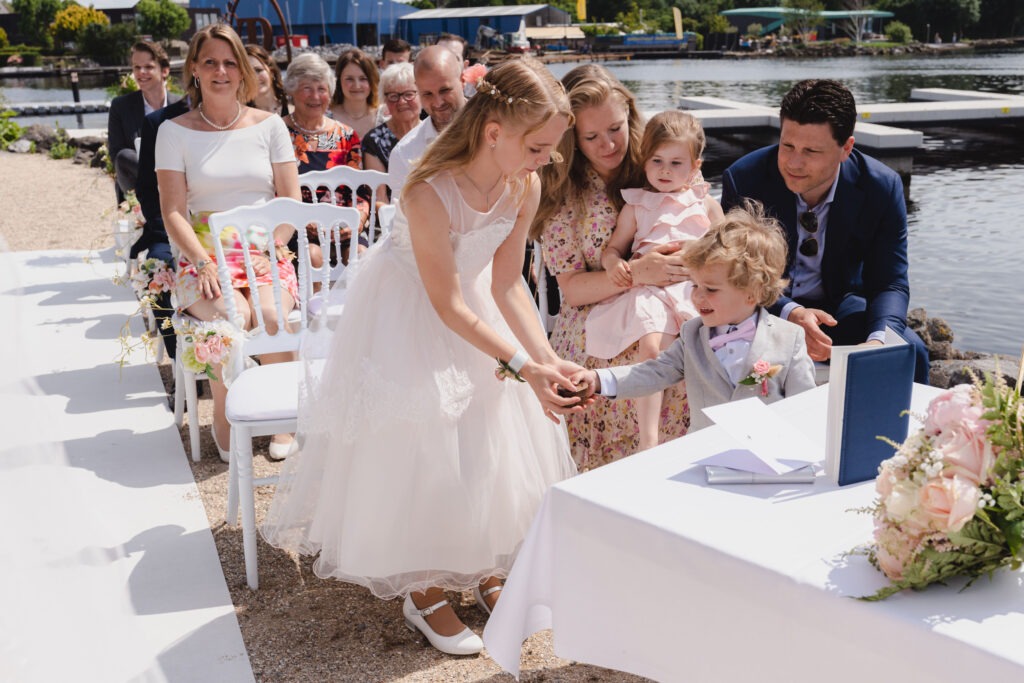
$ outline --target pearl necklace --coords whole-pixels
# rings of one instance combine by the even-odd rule
[[[324,126],[320,126],[319,128],[312,130],[306,129],[299,124],[293,113],[290,113],[289,116],[295,128],[306,135],[313,136],[317,136],[324,132]],[[323,122],[323,116],[319,121]]]
[[[242,105],[236,102],[238,109],[234,118],[227,124],[223,126],[217,124],[210,120],[205,114],[203,110],[203,104],[201,101],[198,106],[198,112],[203,121],[213,128],[220,131],[226,131],[235,125],[239,120],[242,114]]]

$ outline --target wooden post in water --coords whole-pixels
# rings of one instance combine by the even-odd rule
[[[70,71],[70,78],[73,100],[76,104],[80,103],[80,94],[78,85],[79,81],[77,71]],[[76,107],[75,110],[76,119],[79,129],[84,128],[84,123],[82,113],[80,108]]]

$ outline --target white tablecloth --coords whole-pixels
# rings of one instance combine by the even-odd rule
[[[858,681],[923,681],[1024,680],[1024,591],[1021,573],[1004,572],[960,592],[963,583],[895,596],[877,604],[850,599],[873,593],[887,582],[863,557],[846,553],[871,540],[872,516],[852,511],[872,504],[873,482],[839,488],[819,476],[815,484],[708,486],[696,461],[725,449],[728,438],[715,426],[558,484],[548,492],[483,636],[488,652],[506,670],[518,675],[521,641],[538,630],[553,628],[555,653],[561,657],[638,674],[660,681]],[[827,385],[771,406],[805,431],[814,444],[823,444]],[[913,410],[921,413],[936,390],[916,385]]]

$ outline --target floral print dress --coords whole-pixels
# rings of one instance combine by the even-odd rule
[[[546,268],[554,275],[580,270],[599,271],[601,254],[614,229],[618,214],[607,195],[605,184],[593,169],[588,169],[582,201],[583,213],[579,215],[578,203],[569,199],[549,220],[541,238],[541,252]],[[632,454],[638,450],[638,425],[633,399],[612,400],[600,398],[581,413],[570,414],[566,419],[573,458],[581,469],[590,469]],[[551,336],[552,347],[558,356],[589,368],[613,367],[638,362],[638,348],[636,343],[611,360],[602,360],[585,355],[585,321],[594,304],[572,307],[563,302]],[[661,442],[685,435],[689,422],[689,411],[684,384],[680,383],[665,391],[662,404],[661,425]]]

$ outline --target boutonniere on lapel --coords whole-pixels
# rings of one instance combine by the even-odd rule
[[[781,364],[772,365],[767,361],[763,359],[759,359],[754,363],[751,374],[739,381],[739,384],[746,385],[753,385],[760,384],[761,388],[761,395],[766,397],[768,394],[768,379],[774,377],[783,369]]]

